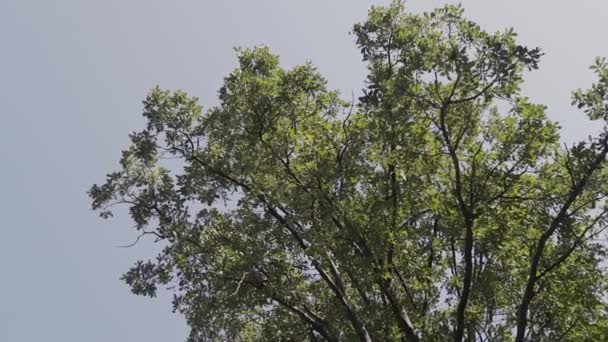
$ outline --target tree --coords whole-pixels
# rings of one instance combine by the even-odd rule
[[[155,260],[139,262],[123,276],[135,294],[154,296],[158,287],[168,287],[175,293],[174,308],[185,316],[191,329],[189,341],[516,341],[599,340],[608,335],[604,233],[607,226],[608,154],[608,65],[600,58],[591,68],[599,80],[588,90],[575,91],[572,104],[605,126],[599,134],[572,146],[560,145],[559,125],[547,118],[544,106],[532,102],[519,91],[524,70],[538,69],[541,50],[518,45],[513,29],[491,34],[465,18],[461,7],[448,6],[420,15],[407,13],[399,1],[385,7],[372,7],[366,21],[354,26],[357,43],[370,70],[362,98],[348,102],[326,87],[326,81],[310,63],[285,70],[268,48],[238,49],[238,67],[228,76],[219,92],[220,105],[206,111],[184,92],[153,89],[143,103],[147,127],[131,136],[132,145],[122,154],[120,171],[109,174],[104,184],[91,187],[92,207],[108,218],[113,205],[126,204],[141,236],[151,235],[165,247]]]

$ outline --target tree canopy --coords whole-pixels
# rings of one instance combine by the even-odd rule
[[[410,14],[400,1],[370,9],[367,19],[353,28],[368,73],[363,94],[357,101],[342,99],[310,62],[288,69],[280,67],[279,58],[266,47],[237,50],[238,66],[224,79],[217,106],[204,111],[196,98],[182,92],[153,88],[143,103],[147,127],[130,136],[132,144],[122,153],[119,171],[108,174],[105,183],[91,187],[92,207],[108,218],[114,205],[126,205],[138,231],[164,246],[157,258],[136,263],[123,277],[135,294],[154,296],[162,287],[174,292],[174,309],[185,316],[191,330],[189,341],[598,341],[608,336],[605,228],[607,224],[608,167],[608,65],[599,57],[591,68],[598,80],[589,89],[574,91],[571,104],[603,127],[600,133],[574,145],[561,144],[558,124],[547,117],[546,108],[522,95],[523,73],[538,68],[541,50],[518,45],[513,29],[490,33],[466,18],[460,6],[446,6],[424,14]]]

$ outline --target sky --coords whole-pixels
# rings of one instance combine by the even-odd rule
[[[92,184],[102,182],[106,173],[116,169],[121,150],[128,145],[127,133],[143,128],[141,102],[152,87],[184,90],[199,98],[205,108],[217,104],[217,91],[224,77],[236,64],[233,46],[269,45],[287,67],[311,60],[328,79],[330,87],[341,90],[346,97],[361,90],[366,71],[350,31],[354,22],[363,20],[370,5],[389,1],[335,0],[288,1],[284,0],[171,0],[0,0],[0,300],[0,341],[21,342],[183,341],[188,331],[182,317],[171,312],[170,294],[164,293],[155,299],[134,296],[119,278],[136,260],[153,258],[157,249],[149,240],[130,248],[117,247],[131,243],[137,235],[126,215],[104,222],[91,210],[86,191]],[[569,106],[571,89],[588,86],[594,80],[588,68],[596,56],[608,56],[605,15],[608,9],[606,0],[510,0],[462,0],[467,16],[491,31],[514,26],[522,44],[541,47],[545,53],[539,70],[529,74],[523,91],[534,102],[547,104],[550,117],[561,122],[565,142],[585,137],[593,128],[582,115]],[[418,12],[453,1],[409,0],[409,10]]]

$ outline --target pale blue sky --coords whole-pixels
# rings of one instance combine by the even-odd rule
[[[116,248],[132,241],[136,237],[126,216],[103,222],[91,211],[84,191],[116,166],[120,150],[126,146],[128,132],[142,128],[141,101],[149,88],[157,84],[165,88],[181,88],[199,97],[204,105],[214,104],[221,79],[236,65],[232,46],[270,45],[287,66],[312,60],[327,77],[332,85],[347,95],[360,89],[365,71],[349,31],[353,23],[364,18],[369,5],[377,2],[358,0],[257,1],[155,0],[0,0],[0,145],[2,149],[0,175],[0,342],[50,341],[55,342],[183,341],[188,331],[180,316],[171,313],[169,295],[153,300],[134,296],[118,278],[136,259],[154,257],[154,248],[147,242],[130,249]],[[568,105],[570,89],[587,86],[592,79],[587,67],[597,55],[608,56],[607,23],[608,3],[604,0],[556,1],[542,0],[463,0],[468,15],[492,31],[513,25],[524,43],[541,46],[546,53],[540,70],[530,75],[525,91],[534,101],[548,104],[552,117],[562,122],[565,138],[569,140],[585,135],[590,126]],[[427,9],[446,1],[410,0],[411,10]]]

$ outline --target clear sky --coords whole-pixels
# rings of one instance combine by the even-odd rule
[[[45,341],[58,342],[183,341],[188,331],[180,316],[172,314],[168,295],[152,300],[132,295],[118,278],[136,260],[155,256],[151,240],[129,249],[116,247],[132,242],[136,235],[125,215],[105,222],[90,211],[86,190],[116,167],[120,152],[126,145],[128,132],[142,128],[141,101],[150,87],[179,88],[199,97],[205,106],[216,104],[216,94],[223,77],[236,65],[232,47],[268,44],[288,66],[311,60],[326,75],[332,87],[340,89],[348,97],[361,88],[365,70],[349,32],[353,23],[365,17],[368,6],[388,1],[338,0],[289,1],[285,0],[95,0],[0,0],[0,317],[0,341],[15,342]],[[584,116],[569,107],[570,89],[587,86],[593,80],[587,67],[597,55],[608,56],[607,24],[608,3],[604,0],[509,0],[462,0],[469,16],[491,31],[513,26],[525,44],[542,47],[546,53],[539,70],[529,75],[525,91],[534,101],[548,105],[551,117],[561,122],[565,139],[570,141],[586,135],[591,126],[584,122]],[[432,8],[446,1],[412,0],[408,2],[412,11]]]

